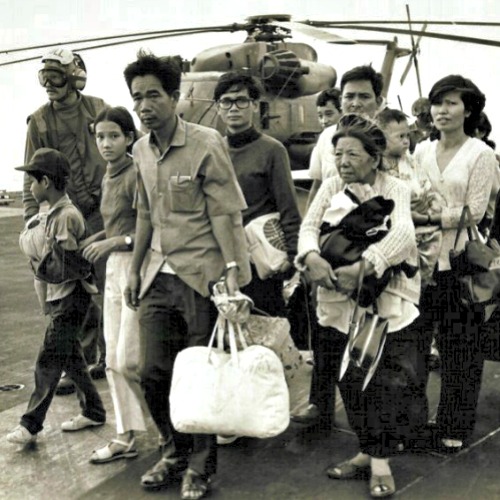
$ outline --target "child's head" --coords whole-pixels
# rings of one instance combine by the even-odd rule
[[[387,147],[385,151],[385,156],[399,157],[403,156],[408,151],[410,144],[410,130],[407,117],[401,110],[385,108],[376,115],[376,121],[385,134],[387,143]]]
[[[26,172],[32,180],[31,188],[30,189],[34,197],[38,203],[49,200],[49,195],[55,191],[64,194],[70,173],[70,168],[68,160],[64,154],[54,149],[48,148],[41,148],[36,151],[28,164],[15,168],[17,170]]]
[[[318,119],[323,129],[325,128],[338,123],[341,115],[340,94],[340,89],[332,88],[322,91],[317,98],[316,103]]]
[[[100,112],[96,118],[94,124],[97,147],[102,157],[109,162],[112,163],[119,161],[125,156],[127,152],[131,152],[132,146],[138,137],[136,128],[132,117],[126,108],[120,106],[105,109]]]

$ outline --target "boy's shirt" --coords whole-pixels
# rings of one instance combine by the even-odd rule
[[[78,250],[79,242],[85,238],[86,234],[85,222],[81,213],[71,201],[66,193],[48,210],[45,231],[46,236],[43,253],[44,255],[51,250],[53,241],[55,241],[62,249],[72,251]],[[76,285],[76,281],[70,281],[58,284],[47,283],[47,292],[46,301],[50,302],[64,298],[72,293]]]

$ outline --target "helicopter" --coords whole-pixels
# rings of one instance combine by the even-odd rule
[[[333,67],[319,62],[316,50],[308,44],[288,41],[291,36],[292,28],[332,43],[352,44],[356,41],[296,23],[292,23],[289,15],[280,14],[248,17],[246,24],[233,26],[233,30],[244,30],[248,34],[243,43],[209,48],[197,54],[191,62],[184,61],[184,73],[181,84],[181,97],[177,108],[180,116],[187,120],[213,127],[224,133],[224,127],[218,116],[216,107],[212,97],[219,76],[228,71],[237,70],[248,73],[259,80],[264,90],[260,100],[256,123],[259,129],[284,143],[288,151],[292,170],[299,170],[307,167],[312,149],[321,130],[317,117],[315,103],[318,93],[335,86],[337,82],[337,73]],[[385,42],[386,53],[382,69],[384,80],[383,96],[387,96],[395,58],[411,55],[411,50],[400,48],[396,40]]]
[[[377,44],[385,47],[385,55],[380,71],[384,78],[383,98],[387,96],[396,59],[403,57],[410,57],[399,82],[403,83],[412,66],[415,68],[420,95],[422,95],[418,62],[419,45],[422,37],[430,37],[496,46],[500,46],[500,42],[489,40],[426,31],[428,25],[445,23],[428,21],[412,21],[407,5],[407,19],[399,21],[293,21],[288,14],[272,14],[251,16],[243,23],[215,26],[193,27],[125,34],[65,42],[73,51],[77,52],[133,42],[213,32],[225,33],[246,32],[246,37],[242,42],[207,48],[188,61],[179,56],[183,70],[180,99],[177,110],[180,116],[187,120],[216,128],[222,133],[225,129],[218,117],[216,104],[213,100],[213,91],[220,75],[231,70],[245,71],[259,80],[264,90],[259,106],[255,122],[257,128],[283,142],[289,153],[292,170],[307,169],[310,154],[321,129],[317,119],[315,102],[318,93],[337,84],[338,76],[335,67],[319,62],[315,48],[311,44],[292,41],[292,32],[298,32],[323,43],[348,45],[359,44]],[[396,36],[389,40],[374,40],[345,38],[326,29],[342,29],[376,31],[393,34],[406,34],[411,36],[411,48],[400,48]],[[61,43],[33,46],[3,51],[8,54],[54,46]],[[5,62],[0,62],[0,66],[36,59],[41,56],[36,56]],[[406,24],[406,28],[393,28],[399,24]],[[422,24],[421,29],[414,29],[414,24]],[[490,26],[495,26],[500,23],[481,23]],[[468,24],[451,21],[445,24]],[[79,47],[82,42],[94,44]]]

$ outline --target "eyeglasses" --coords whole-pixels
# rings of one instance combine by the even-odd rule
[[[235,104],[238,109],[247,109],[253,100],[246,97],[239,97],[235,99],[225,98],[218,101],[218,105],[221,109],[228,110]]]
[[[55,70],[47,69],[43,69],[38,72],[38,77],[40,85],[44,87],[49,83],[52,86],[56,88],[61,88],[65,86],[67,82],[67,78],[65,74]]]

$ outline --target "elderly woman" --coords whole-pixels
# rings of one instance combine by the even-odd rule
[[[347,344],[349,325],[356,304],[351,296],[357,285],[361,262],[333,269],[320,255],[319,233],[326,213],[335,208],[336,195],[348,189],[357,194],[360,200],[381,196],[394,202],[389,233],[380,241],[369,245],[362,255],[365,266],[365,276],[381,277],[385,271],[406,261],[416,267],[417,261],[417,250],[410,206],[410,191],[402,181],[380,170],[382,158],[386,143],[383,132],[371,121],[356,115],[346,115],[341,119],[338,130],[332,139],[336,164],[339,174],[325,181],[304,219],[299,234],[299,252],[295,264],[305,269],[313,282],[317,284],[317,314],[319,324],[318,343],[315,359],[319,379],[331,388],[329,397],[333,398],[333,383],[338,378],[341,361]],[[388,458],[398,450],[406,429],[404,422],[411,414],[412,394],[424,388],[416,386],[415,366],[418,361],[417,339],[408,332],[408,327],[419,315],[417,307],[420,289],[419,274],[410,279],[403,273],[396,273],[377,300],[379,314],[388,320],[388,333],[380,362],[373,377],[363,392],[364,372],[352,365],[339,383],[350,425],[356,431],[361,451],[351,459],[326,469],[331,479],[350,479],[371,469],[370,492],[373,497],[386,497],[396,492]]]
[[[470,437],[473,431],[483,368],[483,362],[479,347],[479,327],[474,314],[461,308],[456,295],[459,285],[450,267],[449,252],[454,246],[458,225],[464,206],[468,205],[476,224],[484,217],[490,196],[496,163],[494,151],[480,140],[474,137],[480,115],[485,103],[485,97],[473,82],[459,75],[450,75],[435,83],[429,94],[433,123],[439,134],[438,141],[420,143],[415,152],[416,166],[428,175],[433,187],[445,201],[441,212],[414,217],[415,223],[438,225],[442,228],[443,240],[434,277],[437,286],[427,288],[422,297],[421,305],[422,317],[419,321],[420,331],[425,332],[433,321],[439,321],[438,349],[441,355],[441,393],[437,416],[438,445],[442,451],[452,452],[460,450]],[[463,250],[467,236],[465,231],[458,242],[457,249]]]

